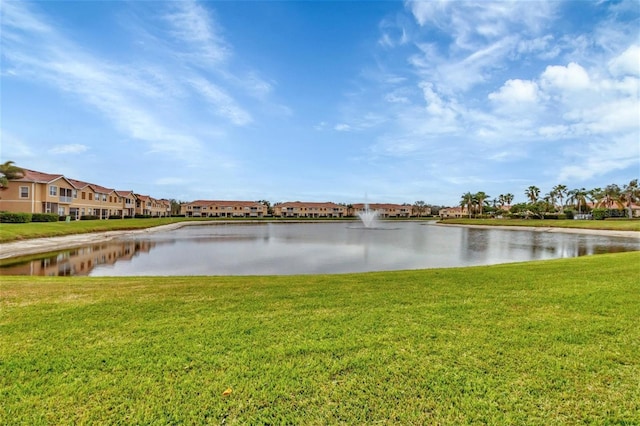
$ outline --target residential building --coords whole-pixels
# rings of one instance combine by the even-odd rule
[[[274,205],[274,216],[278,217],[293,218],[339,218],[347,216],[347,208],[348,207],[331,202],[304,202],[297,201],[293,202],[285,202]]]
[[[133,217],[136,212],[136,195],[131,191],[118,191],[95,184],[66,177],[60,174],[51,174],[22,168],[25,174],[20,178],[10,180],[5,188],[0,193],[0,211],[5,211],[19,213],[52,213],[61,216],[67,216],[77,220],[84,216],[94,216],[101,219],[107,219],[111,217]],[[170,216],[170,202],[166,200],[158,200],[148,196],[140,196],[146,198],[137,202],[150,212],[150,216]]]
[[[378,203],[370,203],[366,204],[362,203],[353,204],[351,215],[356,216],[359,212],[363,212],[367,209],[378,212],[378,218],[409,218],[413,216],[413,206],[406,204]],[[427,210],[426,206],[424,210]]]
[[[464,207],[456,206],[458,207],[441,208],[439,211],[439,216],[443,219],[468,217],[468,212],[466,206]]]
[[[242,217],[245,218],[261,218],[267,215],[267,206],[261,203],[252,201],[232,201],[210,200],[196,200],[196,201],[181,204],[180,210],[180,214],[189,217],[213,217],[236,218]]]

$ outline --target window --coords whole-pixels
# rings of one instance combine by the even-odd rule
[[[83,191],[81,195],[81,197],[83,200],[86,199],[86,193]]]
[[[27,186],[21,186],[20,189],[20,198],[29,198],[29,187]]]
[[[91,200],[93,200],[93,194],[91,193],[87,194],[89,195],[88,199]]]
[[[106,201],[105,202],[107,201],[107,196],[108,195],[104,194],[102,196],[102,201]]]
[[[49,187],[49,195],[53,196],[57,196],[57,186],[51,185]]]
[[[73,198],[76,199],[78,198],[78,194],[77,190],[73,190]]]

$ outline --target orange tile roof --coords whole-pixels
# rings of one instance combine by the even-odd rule
[[[50,174],[22,168],[24,175],[20,178],[14,180],[14,181],[29,182],[43,183],[47,183],[51,182],[60,178],[64,178],[64,176],[60,174]]]
[[[310,207],[321,208],[347,208],[332,202],[304,202],[296,201],[294,202],[286,202],[279,204],[274,207],[287,207],[287,208],[291,207],[295,208],[296,207],[301,208],[299,207],[306,208]]]
[[[264,204],[253,201],[235,201],[213,200],[197,200],[189,203],[185,203],[186,205],[197,206],[209,206],[214,205],[221,206],[244,207],[264,207]]]

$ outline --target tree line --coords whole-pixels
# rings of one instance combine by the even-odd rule
[[[492,216],[507,212],[512,215],[520,217],[555,218],[570,218],[577,214],[585,214],[590,213],[597,214],[599,218],[624,216],[625,210],[628,218],[633,218],[632,205],[640,200],[640,188],[638,184],[638,179],[633,179],[627,184],[620,186],[616,184],[610,184],[603,188],[598,187],[588,190],[584,188],[570,189],[565,185],[559,184],[543,195],[539,187],[533,185],[528,187],[524,192],[527,201],[512,205],[515,197],[512,193],[501,194],[494,198],[482,191],[475,193],[468,192],[462,195],[459,205],[466,210],[469,217],[483,217],[487,215]]]

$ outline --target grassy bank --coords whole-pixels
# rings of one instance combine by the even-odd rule
[[[72,221],[68,223],[64,222],[52,222],[36,223],[14,224],[6,223],[0,224],[0,242],[7,242],[25,239],[60,236],[96,232],[101,232],[119,230],[128,230],[143,229],[188,220],[195,220],[184,218],[151,218],[149,219],[122,219],[100,220]]]
[[[477,225],[500,226],[513,226],[546,227],[571,228],[626,231],[640,231],[640,220],[636,219],[594,220],[550,220],[528,219],[471,219],[461,218],[459,219],[446,219],[441,223],[452,224]]]
[[[266,277],[51,278],[1,277],[0,309],[0,424],[124,423],[133,424],[438,424],[640,424],[640,287],[640,252],[539,262],[456,269],[341,275]]]

